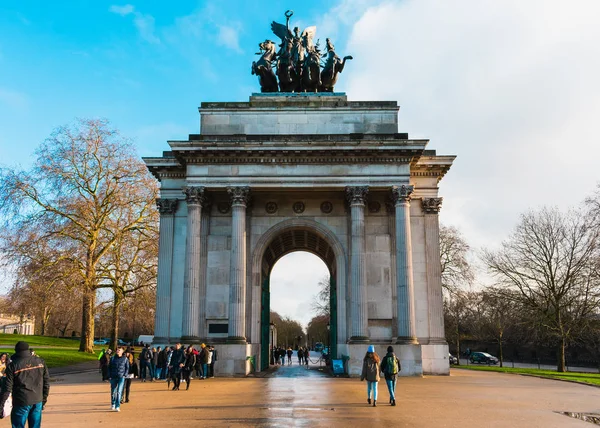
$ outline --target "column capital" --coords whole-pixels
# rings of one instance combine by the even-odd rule
[[[227,191],[230,197],[231,204],[232,206],[237,205],[241,205],[246,207],[250,201],[250,188],[247,186],[239,186],[235,187],[227,187]]]
[[[443,198],[439,197],[440,198],[423,198],[422,201],[422,207],[423,211],[427,214],[438,214],[441,208],[442,204]]]
[[[358,204],[365,205],[367,197],[369,190],[368,186],[347,186],[346,189],[346,199],[350,205]]]
[[[185,199],[188,205],[198,205],[202,206],[206,203],[207,199],[205,193],[205,187],[201,186],[184,186],[182,190],[185,195]]]
[[[392,186],[391,192],[392,194],[392,199],[395,205],[401,202],[410,202],[411,196],[414,190],[414,185],[401,185],[399,186]]]
[[[156,199],[157,208],[158,208],[160,214],[162,214],[173,215],[176,211],[178,204],[178,199],[173,199],[160,198]]]

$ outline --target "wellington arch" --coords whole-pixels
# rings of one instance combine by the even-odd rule
[[[161,156],[143,159],[161,185],[158,207],[161,215],[155,334],[155,343],[212,343],[219,348],[218,375],[242,375],[268,368],[269,276],[274,263],[288,253],[299,250],[311,252],[321,258],[330,270],[332,289],[331,343],[334,357],[349,356],[347,368],[351,375],[359,374],[367,344],[373,344],[380,355],[392,344],[403,365],[401,375],[449,374],[448,348],[444,335],[438,216],[442,201],[437,186],[456,157],[442,156],[427,148],[429,140],[413,139],[398,130],[398,103],[391,101],[349,101],[345,93],[276,93],[253,93],[247,102],[202,102],[200,109],[200,133],[191,135],[185,140],[169,141],[170,150]]]

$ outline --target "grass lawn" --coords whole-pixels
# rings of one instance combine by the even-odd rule
[[[0,334],[0,345],[9,346],[13,347],[19,341],[26,341],[34,350],[36,346],[46,346],[72,348],[78,348],[79,344],[79,340],[61,338],[57,338],[46,336],[27,335],[5,334]]]
[[[98,353],[102,347],[96,347],[96,354],[91,354],[78,352],[79,344],[79,340],[30,335],[0,334],[0,345],[9,346],[9,348],[0,348],[0,352],[7,352],[11,355],[14,351],[14,345],[21,340],[26,341],[35,351],[38,355],[44,359],[49,368],[58,367],[62,367],[90,361],[97,361]]]
[[[600,374],[590,373],[568,372],[563,373],[550,370],[543,370],[524,368],[514,368],[490,366],[475,366],[471,365],[467,366],[460,365],[462,366],[452,366],[455,368],[484,371],[500,372],[535,376],[544,378],[568,380],[586,384],[590,384],[600,386]]]
[[[76,349],[43,348],[36,350],[36,354],[43,358],[49,368],[69,366],[72,365],[89,361],[97,361],[98,355],[97,353],[91,354],[80,352]]]

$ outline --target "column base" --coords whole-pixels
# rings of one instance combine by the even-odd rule
[[[422,357],[423,373],[427,375],[449,375],[450,371],[450,365],[448,359],[448,344],[431,344],[421,346]]]
[[[354,344],[363,344],[368,343],[370,342],[370,338],[366,336],[352,336],[349,340],[349,342],[347,343]]]
[[[226,341],[227,344],[246,344],[247,342],[246,337],[228,337]]]
[[[180,340],[185,343],[188,344],[195,344],[202,343],[201,338],[196,336],[182,336]]]
[[[427,344],[432,345],[448,345],[448,344],[445,338],[430,338]]]
[[[396,344],[405,345],[418,345],[419,343],[416,337],[398,337],[396,341]]]

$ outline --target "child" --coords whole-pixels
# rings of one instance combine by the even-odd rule
[[[396,406],[395,393],[396,381],[397,375],[401,369],[400,363],[397,357],[395,356],[394,351],[392,346],[388,346],[386,355],[383,359],[381,366],[381,370],[384,374],[386,382],[390,396],[390,403],[392,406]]]
[[[373,390],[373,407],[376,407],[378,381],[380,380],[379,371],[380,373],[380,358],[376,353],[373,345],[369,345],[368,349],[363,361],[363,365],[361,377],[361,381],[366,379],[367,381],[368,404],[371,404],[371,390]]]

